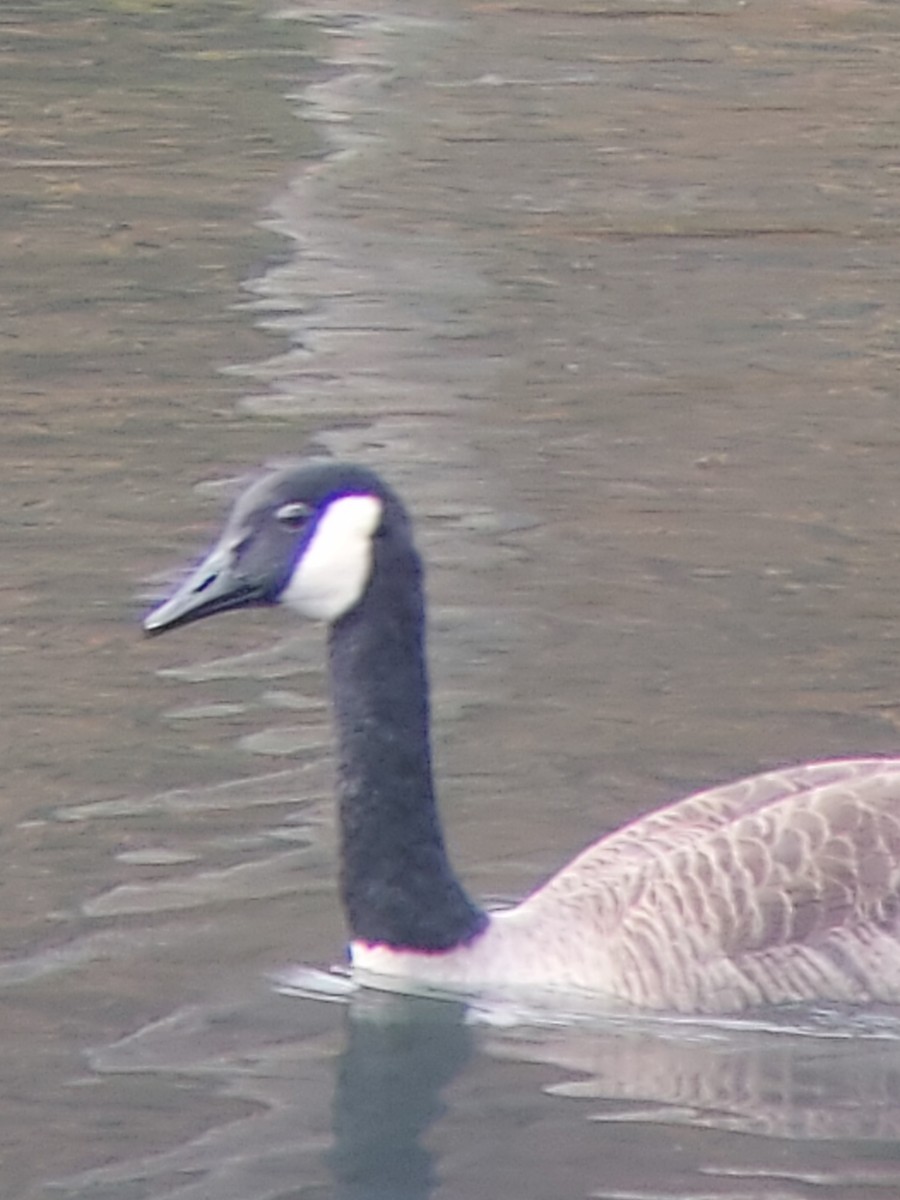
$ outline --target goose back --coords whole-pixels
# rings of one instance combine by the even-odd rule
[[[631,1004],[721,1013],[761,1005],[824,999],[847,1002],[900,1001],[900,761],[869,759],[818,763],[784,769],[705,791],[646,816],[591,846],[519,907],[519,920],[548,928],[590,927],[607,948],[610,990]]]

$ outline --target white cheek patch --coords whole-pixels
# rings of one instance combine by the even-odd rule
[[[332,622],[342,616],[359,602],[368,584],[372,566],[372,538],[381,520],[382,502],[373,495],[348,495],[332,501],[325,510],[280,599],[285,604],[306,617]]]

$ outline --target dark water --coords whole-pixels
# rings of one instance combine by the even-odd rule
[[[340,956],[320,635],[273,613],[211,622],[144,644],[134,631],[144,597],[206,542],[234,478],[259,462],[322,448],[377,464],[410,497],[430,567],[438,755],[445,815],[461,870],[479,894],[519,895],[598,832],[689,788],[788,760],[897,750],[897,158],[896,69],[900,14],[885,3],[504,4],[271,8],[259,3],[38,3],[0,13],[5,199],[0,216],[3,322],[2,709],[1,1194],[21,1198],[244,1200],[293,1197],[882,1197],[896,1193],[900,1049],[893,1014],[753,1029],[642,1023],[523,1025],[504,1012],[465,1015],[452,1005],[356,996],[351,1004],[277,996],[266,975],[289,962],[330,964]]]

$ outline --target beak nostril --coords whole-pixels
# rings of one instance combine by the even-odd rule
[[[217,576],[216,574],[211,574],[202,581],[195,589],[195,594],[200,594],[209,588],[212,584],[216,582]]]

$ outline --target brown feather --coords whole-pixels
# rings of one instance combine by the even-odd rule
[[[856,760],[789,768],[704,792],[642,818],[590,847],[523,904],[531,921],[555,926],[558,917],[605,942],[605,957],[612,966],[611,993],[634,1004],[694,1011],[734,1011],[753,1005],[807,1000],[900,1001],[900,761]]]

